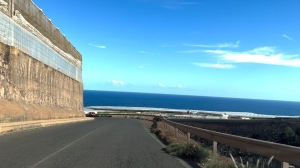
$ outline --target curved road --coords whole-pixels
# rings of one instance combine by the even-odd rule
[[[26,131],[7,134],[0,136],[0,168],[29,167],[42,167],[40,168],[55,167],[59,168],[68,167],[77,168],[90,167],[99,167],[108,168],[112,167],[125,168],[145,167],[153,168],[158,167],[175,168],[184,166],[178,160],[162,151],[162,147],[146,130],[138,120],[118,118],[96,118],[96,120],[76,123],[54,126]]]

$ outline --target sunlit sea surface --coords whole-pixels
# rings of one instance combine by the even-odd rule
[[[162,94],[137,93],[123,92],[101,91],[95,91],[85,90],[83,96],[84,94],[84,106],[110,106],[133,107],[158,108],[173,109],[194,110],[198,110],[218,112],[245,112],[259,114],[273,115],[296,116],[300,116],[300,102],[281,101],[248,99],[232,98],[211,97],[199,96],[174,95]]]

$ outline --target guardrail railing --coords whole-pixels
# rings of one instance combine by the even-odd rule
[[[190,142],[190,136],[191,134],[199,137],[207,139],[213,141],[213,151],[217,153],[217,144],[219,143],[244,150],[252,153],[267,157],[273,157],[277,160],[281,162],[281,168],[288,168],[290,163],[291,164],[296,166],[300,166],[300,147],[291,146],[272,142],[265,141],[249,138],[228,134],[218,132],[199,128],[194,127],[182,124],[167,120],[167,119],[163,118],[163,122],[165,123],[165,127],[171,130],[170,127],[173,127],[175,132],[175,136],[177,136],[179,130],[183,131],[187,133],[187,142]],[[154,115],[134,114],[113,114],[111,115],[128,116],[133,116],[155,117]]]

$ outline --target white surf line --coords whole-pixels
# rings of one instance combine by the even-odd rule
[[[110,123],[106,124],[89,133],[78,139],[72,142],[59,150],[44,158],[38,162],[28,168],[33,168],[37,166],[48,159],[62,151],[72,145],[86,137],[91,134],[100,129],[109,124]]]

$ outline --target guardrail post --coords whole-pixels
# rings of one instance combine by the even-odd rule
[[[175,137],[178,137],[178,128],[175,128]]]
[[[215,141],[213,141],[213,153],[215,153],[216,155],[217,151],[217,142]]]
[[[187,142],[190,143],[190,133],[187,133]]]
[[[289,163],[285,162],[282,162],[281,164],[281,168],[289,168]]]

